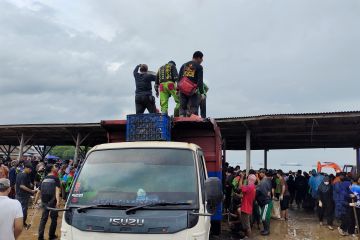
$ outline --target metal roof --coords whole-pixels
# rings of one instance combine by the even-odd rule
[[[308,113],[288,113],[274,114],[254,115],[246,116],[234,117],[216,118],[217,121],[221,121],[229,119],[233,120],[236,119],[246,119],[253,118],[257,119],[264,118],[287,118],[308,117],[325,117],[342,116],[347,117],[352,115],[356,116],[360,115],[360,111],[339,111],[337,112],[328,112]]]
[[[353,111],[351,112],[311,113],[283,114],[267,115],[217,119],[223,138],[226,139],[226,148],[229,150],[245,150],[245,139],[247,130],[251,130],[251,149],[257,150],[264,149],[291,149],[314,148],[351,148],[360,146],[360,111]]]
[[[73,145],[78,133],[80,133],[82,138],[85,138],[82,145],[93,146],[107,141],[105,128],[104,130],[99,123],[67,123],[65,124],[28,124],[6,125],[0,125],[0,145],[19,145],[19,139],[23,133],[26,141],[28,139],[27,145],[45,145],[49,146],[64,145]]]
[[[226,118],[220,118],[216,119],[222,135],[226,142],[226,149],[231,150],[245,150],[245,138],[247,129],[251,131],[251,149],[255,150],[266,149],[290,149],[313,148],[351,148],[360,146],[360,111],[350,111],[348,112],[303,113],[289,114],[276,114],[253,116]],[[0,145],[19,145],[19,139],[22,133],[29,139],[28,145],[46,145],[50,146],[59,145],[74,145],[74,139],[79,132],[82,137],[88,136],[81,145],[93,146],[98,144],[107,142],[106,130],[102,127],[101,123],[67,123],[65,124],[29,124],[7,125],[0,125]],[[124,127],[124,121],[113,121],[113,128],[119,129]]]

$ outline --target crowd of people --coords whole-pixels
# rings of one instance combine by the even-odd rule
[[[354,235],[359,228],[357,219],[360,217],[360,201],[359,196],[360,182],[360,178],[349,174],[340,172],[335,175],[331,174],[319,173],[315,170],[308,172],[303,172],[299,169],[296,173],[291,171],[285,174],[282,170],[262,169],[255,171],[251,169],[246,175],[246,171],[241,171],[239,166],[232,167],[227,164],[224,170],[224,214],[227,214],[232,232],[241,239],[250,237],[252,228],[257,225],[258,229],[262,226],[261,235],[270,235],[270,220],[275,219],[281,221],[287,221],[289,218],[288,210],[290,207],[294,209],[303,209],[316,212],[321,226],[326,226],[330,231],[334,230],[336,221],[338,231],[341,236]]]
[[[199,115],[199,109],[201,118],[206,118],[206,100],[209,89],[203,80],[203,68],[201,64],[203,60],[203,53],[197,50],[193,55],[192,60],[182,65],[179,72],[177,70],[175,61],[170,61],[166,64],[160,67],[157,73],[149,72],[147,64],[140,64],[135,67],[134,71],[134,75],[136,87],[135,96],[136,114],[143,113],[147,109],[149,113],[154,113],[158,112],[155,102],[155,98],[152,92],[152,82],[155,82],[154,89],[155,87],[156,97],[160,97],[160,105],[162,113],[168,113],[169,99],[172,96],[176,105],[174,109],[174,117],[189,117],[195,115]]]
[[[23,159],[20,161],[17,160],[7,161],[0,160],[0,216],[6,216],[6,218],[0,217],[0,224],[1,239],[17,239],[23,229],[30,229],[33,219],[28,222],[28,210],[30,206],[36,209],[42,208],[42,213],[38,231],[38,239],[43,240],[45,227],[50,215],[51,221],[48,236],[50,240],[57,239],[56,232],[58,215],[58,211],[51,211],[47,208],[59,208],[62,199],[66,199],[73,181],[77,173],[77,167],[72,160],[64,161],[59,161],[55,163],[47,162],[42,162],[32,159]]]
[[[280,221],[285,221],[289,220],[288,208],[303,209],[310,211],[316,211],[320,225],[334,231],[335,225],[341,236],[354,235],[359,228],[358,221],[360,214],[360,178],[349,174],[340,172],[335,175],[319,173],[314,170],[305,173],[298,169],[297,173],[290,171],[285,174],[282,170],[262,169],[256,171],[251,169],[248,173],[241,170],[239,166],[232,167],[227,164],[224,169],[224,211],[228,216],[232,232],[240,238],[246,238],[251,237],[252,229],[256,225],[261,231],[261,235],[269,235],[271,219],[276,219]],[[35,161],[20,161],[15,160],[4,163],[0,161],[0,216],[7,216],[0,218],[0,227],[1,237],[5,239],[16,239],[20,234],[23,228],[27,229],[32,225],[27,220],[29,206],[42,207],[42,214],[38,231],[38,239],[43,240],[45,227],[50,215],[51,222],[49,230],[49,239],[57,239],[56,232],[58,215],[56,211],[51,211],[46,207],[59,208],[61,198],[66,199],[78,169],[72,160],[54,164]]]

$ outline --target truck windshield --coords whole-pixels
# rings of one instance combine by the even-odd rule
[[[197,182],[194,156],[192,151],[184,149],[147,149],[119,149],[94,151],[88,157],[73,188],[69,198],[69,205],[83,206],[96,204],[130,206],[137,206],[150,203],[173,202],[185,202],[186,204],[176,206],[166,206],[166,208],[196,208],[198,205]]]

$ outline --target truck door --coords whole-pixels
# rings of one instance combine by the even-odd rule
[[[207,172],[205,166],[205,160],[203,152],[200,149],[198,152],[199,176],[200,176],[201,193],[202,199],[201,198],[201,203],[203,206],[204,212],[202,213],[208,213],[206,205],[205,196],[205,182],[208,177]],[[208,231],[207,235],[211,234],[210,233],[210,217],[206,216],[203,216],[205,222],[206,230],[207,231]]]

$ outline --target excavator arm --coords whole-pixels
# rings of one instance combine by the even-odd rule
[[[317,167],[317,172],[321,172],[322,168],[332,168],[334,169],[336,173],[338,173],[342,172],[342,170],[338,164],[331,162],[326,162],[320,163],[318,160]]]

